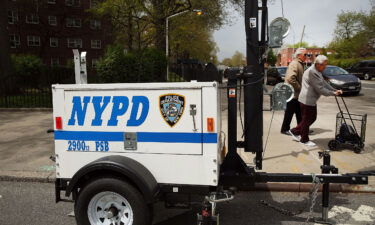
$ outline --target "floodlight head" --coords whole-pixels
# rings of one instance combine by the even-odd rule
[[[275,18],[270,24],[270,27],[279,27],[281,29],[281,33],[282,37],[283,38],[287,37],[290,31],[290,23],[286,18],[282,17],[277,17],[279,18]]]
[[[290,30],[290,23],[287,19],[282,17],[277,17],[279,18],[275,18],[270,24],[269,29],[269,38],[270,36],[269,45],[271,47],[281,47],[282,45],[282,40],[289,34]]]
[[[281,110],[285,110],[286,108],[287,102],[291,101],[294,97],[294,90],[292,86],[290,84],[286,83],[279,83],[273,88],[272,93],[272,109],[275,111]]]

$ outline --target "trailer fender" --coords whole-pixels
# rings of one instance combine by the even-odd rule
[[[158,193],[159,187],[156,180],[150,171],[141,164],[134,160],[127,157],[121,156],[117,156],[114,155],[110,156],[104,157],[90,163],[83,167],[73,176],[68,185],[65,194],[68,198],[72,192],[77,189],[81,187],[83,183],[91,179],[100,176],[119,176],[125,179],[136,187],[143,195],[146,201],[149,203],[153,202],[153,201]]]

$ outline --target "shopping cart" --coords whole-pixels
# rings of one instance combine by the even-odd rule
[[[367,118],[367,114],[362,115],[354,114],[350,113],[346,104],[343,98],[341,97],[344,107],[345,105],[346,113],[342,111],[338,98],[335,96],[336,101],[340,112],[336,115],[336,124],[335,139],[328,142],[328,146],[330,150],[338,150],[342,146],[346,145],[347,146],[351,146],[354,152],[358,154],[363,150],[365,141],[366,126]],[[351,124],[348,124],[347,121],[351,121]]]

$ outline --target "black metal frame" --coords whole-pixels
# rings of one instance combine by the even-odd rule
[[[221,166],[220,171],[219,185],[223,186],[226,189],[247,189],[256,183],[279,182],[293,182],[312,183],[319,179],[319,183],[323,183],[323,220],[327,222],[327,217],[329,202],[329,187],[330,183],[362,184],[368,184],[368,176],[356,173],[344,174],[338,174],[338,169],[330,164],[330,156],[328,151],[320,152],[319,155],[324,160],[321,169],[322,174],[313,175],[309,174],[279,173],[274,173],[256,172],[255,169],[262,169],[263,143],[262,139],[263,131],[263,80],[264,62],[262,57],[267,47],[266,32],[268,12],[267,7],[267,0],[262,0],[262,7],[258,7],[258,0],[245,0],[245,23],[247,39],[247,66],[241,76],[232,75],[228,77],[228,152]],[[237,88],[244,88],[245,126],[245,142],[237,142]],[[237,148],[244,148],[246,152],[251,152],[256,154],[255,159],[255,167],[248,167],[237,152]],[[250,19],[258,21],[258,14],[260,9],[262,11],[261,32],[261,40],[259,41],[258,27],[250,26]],[[237,85],[239,80],[243,80],[244,85],[239,87]]]

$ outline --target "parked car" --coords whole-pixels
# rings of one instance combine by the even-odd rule
[[[349,93],[357,95],[360,93],[361,89],[361,82],[359,78],[340,67],[334,66],[327,66],[323,73],[322,73],[325,78],[334,88],[342,90],[345,93]]]
[[[268,69],[267,74],[267,84],[270,85],[276,85],[276,84],[284,81],[286,72],[287,71],[287,67],[272,67]]]
[[[224,74],[224,78],[228,78],[230,74],[234,74],[233,73],[237,75],[239,75],[243,72],[243,68],[241,67],[227,67],[229,68],[225,69]]]
[[[375,60],[367,60],[365,61],[361,61],[346,69],[349,71],[349,72],[355,75],[361,79],[370,80],[374,77],[375,77]]]

